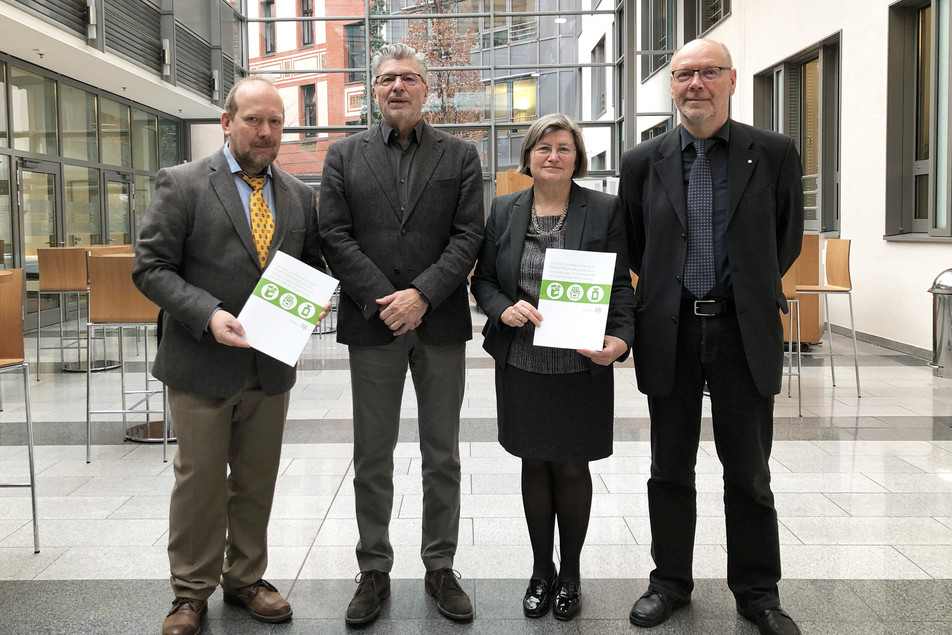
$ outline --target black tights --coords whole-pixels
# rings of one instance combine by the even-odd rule
[[[533,553],[533,578],[547,579],[552,575],[554,540],[554,528],[556,517],[558,521],[561,550],[561,565],[559,577],[565,581],[578,583],[580,578],[580,555],[589,522],[592,500],[592,482],[588,462],[552,462],[534,459],[522,459],[522,496]]]

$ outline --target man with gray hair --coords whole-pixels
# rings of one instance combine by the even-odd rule
[[[407,45],[386,45],[372,59],[373,93],[383,120],[379,125],[335,143],[328,150],[321,183],[319,224],[327,263],[342,285],[337,341],[348,345],[353,398],[355,493],[359,540],[355,549],[360,571],[358,588],[345,613],[347,624],[365,624],[375,619],[389,594],[393,552],[388,530],[393,506],[393,454],[398,438],[403,390],[408,366],[416,392],[422,468],[423,506],[421,554],[426,570],[424,586],[442,614],[454,620],[472,620],[473,608],[452,567],[458,540],[460,505],[459,418],[465,383],[465,342],[473,338],[466,279],[475,262],[482,239],[484,214],[481,165],[474,145],[430,127],[421,117],[428,90],[425,58]]]

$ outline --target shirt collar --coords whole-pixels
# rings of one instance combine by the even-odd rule
[[[424,129],[424,122],[422,117],[410,133],[410,143],[415,142],[419,145]],[[382,137],[385,144],[389,145],[395,128],[391,126],[385,121],[382,120],[380,124]]]
[[[712,138],[720,140],[726,145],[729,141],[730,124],[732,120],[728,119],[726,123],[714,134]],[[681,146],[681,150],[683,151],[688,147],[692,145],[695,139],[684,127],[683,125],[679,125]]]
[[[223,152],[225,156],[232,174],[236,174],[243,171],[243,170],[230,151],[230,145],[227,141],[223,147]],[[263,174],[269,177],[273,177],[271,165],[268,165]]]

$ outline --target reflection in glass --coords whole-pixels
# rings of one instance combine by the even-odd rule
[[[0,147],[8,147],[9,141],[7,131],[6,92],[6,64],[0,62]]]
[[[100,174],[98,170],[64,164],[63,168],[64,180],[64,201],[66,246],[75,247],[103,244],[100,218]]]
[[[522,79],[513,82],[512,121],[516,123],[530,122],[536,119],[536,87],[534,79]]]
[[[919,10],[919,45],[917,50],[918,62],[917,66],[916,141],[916,153],[915,160],[925,160],[930,158],[930,140],[931,136],[930,123],[931,92],[932,78],[932,61],[931,57],[932,43],[931,6],[926,6]]]
[[[111,165],[126,167],[131,167],[130,122],[130,106],[103,98],[101,103],[102,153],[102,162]]]
[[[154,188],[154,184],[155,178],[152,176],[136,175],[135,180],[135,189],[133,217],[133,238],[137,239],[142,224],[142,220],[149,205]]]
[[[91,162],[98,162],[99,153],[98,148],[97,96],[75,87],[65,84],[61,86],[62,110],[63,150],[63,156],[68,158]]]
[[[805,221],[815,220],[819,218],[818,207],[819,201],[816,194],[818,190],[819,156],[820,99],[819,88],[819,59],[817,58],[801,65],[801,141],[800,146],[804,188]]]
[[[159,168],[168,167],[182,163],[182,157],[180,143],[180,136],[181,129],[180,124],[174,121],[160,117],[158,121],[159,131],[159,140],[158,144],[159,152]]]
[[[2,260],[0,268],[11,268],[13,264],[13,226],[10,165],[10,157],[0,154],[0,256]]]
[[[919,174],[914,177],[915,185],[914,218],[917,220],[928,220],[929,216],[929,174]]]
[[[139,170],[154,172],[158,170],[158,128],[156,115],[133,108],[133,133],[134,167]]]
[[[132,244],[131,229],[131,195],[132,183],[126,181],[106,180],[107,219],[108,225],[108,239],[105,244],[117,245]]]
[[[36,249],[57,245],[55,236],[56,192],[55,175],[25,170],[20,170],[20,178],[22,193],[22,207],[24,234],[23,239],[25,248],[24,255],[24,267],[37,272]]]
[[[43,154],[57,154],[56,81],[16,67],[12,67],[10,80],[12,88],[11,108],[13,115],[13,125],[14,147],[19,150]]]

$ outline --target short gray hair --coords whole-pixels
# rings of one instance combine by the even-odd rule
[[[371,64],[371,83],[375,85],[378,69],[383,62],[393,59],[400,60],[407,59],[411,59],[415,60],[421,71],[421,75],[425,84],[428,84],[427,77],[428,70],[425,56],[406,44],[387,44],[379,49],[372,59]]]
[[[520,164],[516,172],[531,176],[530,157],[534,147],[538,144],[541,138],[553,131],[566,130],[572,134],[576,152],[573,178],[580,178],[586,176],[588,169],[588,160],[581,128],[574,120],[561,113],[554,113],[539,118],[531,125],[523,141],[520,157]]]

